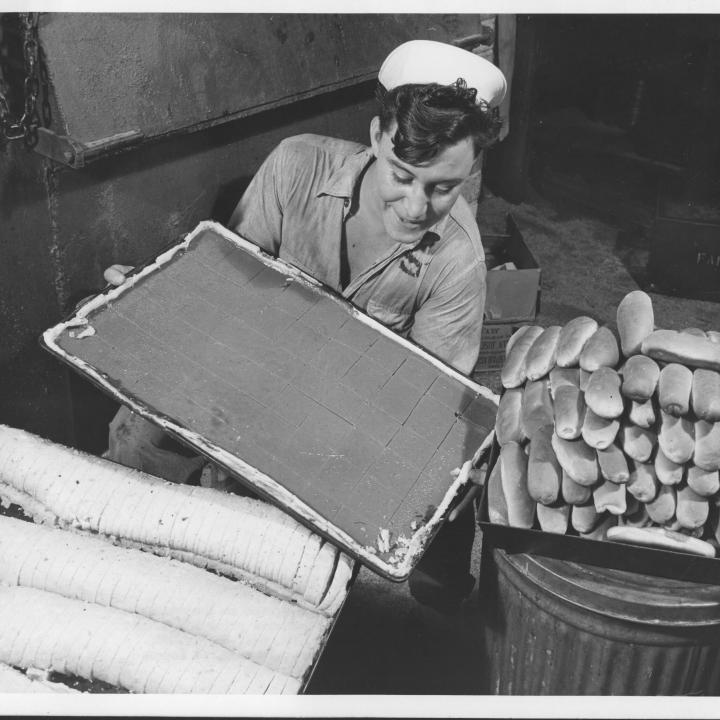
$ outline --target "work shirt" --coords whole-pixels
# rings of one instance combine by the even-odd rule
[[[415,246],[397,243],[345,287],[341,283],[341,258],[344,224],[359,194],[359,182],[364,171],[375,158],[370,149],[358,143],[308,134],[287,138],[269,155],[251,182],[230,218],[229,227],[236,233],[302,270],[339,293],[373,318],[466,374],[472,372],[478,356],[486,289],[486,268],[479,230],[467,202],[460,196],[447,216],[429,230]]]

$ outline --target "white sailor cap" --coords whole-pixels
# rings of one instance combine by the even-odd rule
[[[507,84],[503,73],[491,62],[467,50],[442,42],[427,40],[411,40],[400,45],[387,56],[380,69],[377,79],[387,91],[404,84],[424,84],[435,83],[446,85],[454,84],[458,78],[463,78],[469,88],[476,89],[478,102],[484,102],[490,107],[498,106],[505,96]]]

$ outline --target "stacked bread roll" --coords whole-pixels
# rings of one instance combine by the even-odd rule
[[[522,326],[509,340],[501,379],[504,389],[499,405],[495,430],[501,453],[488,479],[488,509],[490,522],[563,534],[569,531],[596,539],[617,539],[714,556],[720,537],[717,506],[720,490],[720,333],[691,328],[681,332],[656,329],[651,297],[640,290],[627,294],[618,306],[616,328],[601,326],[592,318],[580,315],[561,327]]]

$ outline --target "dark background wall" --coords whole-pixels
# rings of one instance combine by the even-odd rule
[[[612,174],[621,190],[615,200],[621,207],[626,192],[649,191],[651,205],[673,203],[673,216],[702,205],[715,203],[719,195],[720,141],[716,123],[720,110],[720,19],[717,15],[549,14],[517,16],[516,49],[509,136],[493,157],[497,191],[512,199],[521,199],[529,181],[544,189],[549,185],[546,170],[568,169],[590,181],[593,173]],[[660,203],[655,196],[657,183],[662,183]],[[705,209],[694,213],[699,219],[709,217]]]
[[[0,152],[0,421],[95,451],[103,448],[106,421],[115,409],[98,393],[39,349],[38,335],[61,318],[83,295],[101,288],[102,270],[113,262],[141,262],[208,217],[224,222],[250,177],[271,148],[285,136],[311,131],[365,142],[374,106],[374,78],[382,59],[396,44],[414,37],[451,41],[492,58],[496,17],[477,14],[389,15],[196,15],[40,13],[38,32],[46,63],[52,120],[42,146],[28,152],[16,141]],[[656,214],[720,223],[720,135],[716,131],[720,100],[720,25],[716,15],[518,15],[509,136],[489,153],[485,180],[493,192],[516,203],[526,196],[529,183],[545,194],[572,198],[589,208],[639,227],[652,244],[651,224]],[[10,78],[16,107],[22,99],[22,43],[16,14],[0,14],[0,67]],[[70,168],[61,153],[71,147],[87,154],[84,167]],[[133,136],[133,145],[117,150],[117,136]]]
[[[382,59],[397,44],[415,37],[459,42],[468,47],[492,43],[492,24],[482,15],[132,15],[40,13],[38,34],[48,73],[48,98],[53,120],[37,151],[28,151],[18,141],[8,145],[0,155],[0,420],[50,438],[97,452],[105,448],[106,424],[115,408],[104,396],[42,351],[37,341],[42,331],[59,321],[82,297],[102,287],[102,270],[114,263],[139,263],[192,229],[201,220],[210,218],[225,222],[248,181],[269,151],[283,138],[306,131],[366,142],[374,106],[374,79]],[[0,14],[1,47],[22,61],[18,17]],[[60,151],[69,148],[91,149],[84,167],[69,168]],[[113,148],[113,138],[122,133],[135,133],[136,144],[119,152]],[[3,71],[15,79],[16,102],[23,68],[4,64]]]

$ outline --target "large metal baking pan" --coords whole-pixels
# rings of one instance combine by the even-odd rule
[[[362,313],[344,299],[286,262],[272,258],[217,223],[203,222],[181,242],[138,270],[119,288],[109,289],[84,304],[73,316],[43,333],[41,344],[118,400],[209,458],[383,576],[398,581],[405,580],[468,481],[466,474],[453,479],[451,472],[489,446],[498,397]]]

